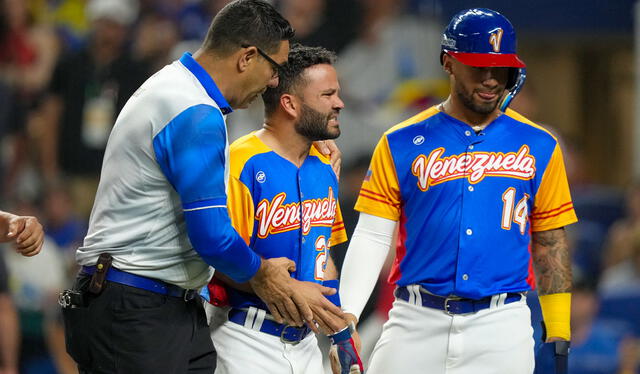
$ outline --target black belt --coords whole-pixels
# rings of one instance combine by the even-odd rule
[[[474,313],[487,308],[491,306],[492,297],[491,296],[480,299],[469,299],[454,297],[443,297],[427,293],[420,291],[422,306],[442,310],[451,315],[458,314],[467,314]],[[405,287],[397,287],[394,293],[396,297],[408,302],[410,298],[410,291]],[[507,293],[504,304],[514,303],[512,302],[520,301],[523,297],[523,293]]]
[[[285,324],[281,324],[266,318],[265,318],[260,327],[259,331],[275,336],[279,337],[282,343],[297,344],[313,331],[307,326],[298,327]],[[243,309],[232,308],[228,313],[228,320],[240,325],[244,325],[247,317],[248,311]]]
[[[141,276],[120,270],[112,266],[109,269],[106,275],[106,280],[117,283],[145,290],[163,295],[182,298],[183,300],[188,301],[193,299],[197,296],[199,296],[199,290],[189,289],[184,289],[178,286],[174,285],[158,280]],[[80,274],[89,276],[94,274],[96,270],[96,266],[83,266]]]

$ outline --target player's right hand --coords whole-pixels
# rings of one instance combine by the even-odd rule
[[[295,263],[287,258],[282,258],[263,259],[260,267],[257,273],[249,282],[258,297],[264,301],[277,323],[284,323],[294,326],[301,326],[306,323],[314,332],[319,333],[318,326],[326,331],[337,332],[344,326],[343,314],[340,308],[331,303],[324,295],[330,295],[336,293],[335,289],[327,287],[311,282],[302,282],[291,278],[290,273],[295,271]]]
[[[281,256],[280,258],[262,259],[261,265],[254,277],[249,280],[250,284],[257,296],[261,298],[266,304],[275,320],[279,323],[284,323],[295,326],[300,326],[303,324],[304,310],[301,316],[293,300],[294,292],[291,282],[290,272],[295,271],[295,263],[289,259]],[[307,314],[312,314],[309,310]]]

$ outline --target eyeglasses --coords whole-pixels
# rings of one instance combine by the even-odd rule
[[[279,64],[258,47],[254,46],[262,57],[270,63],[273,69],[273,73],[272,78],[275,78],[280,76],[282,72],[282,66]],[[242,48],[246,48],[251,47],[251,45],[245,44],[241,45]]]

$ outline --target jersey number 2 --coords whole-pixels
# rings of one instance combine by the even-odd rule
[[[328,250],[326,240],[324,236],[319,236],[315,243],[315,248],[317,252],[315,263],[314,278],[315,279],[320,281],[324,280],[324,275],[326,267],[327,255]]]
[[[510,230],[512,222],[519,225],[520,233],[524,235],[528,217],[528,211],[527,200],[529,199],[529,195],[525,193],[523,198],[519,200],[517,204],[515,204],[516,188],[509,187],[502,195],[503,207],[501,227],[506,230]]]

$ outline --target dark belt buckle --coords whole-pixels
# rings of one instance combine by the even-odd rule
[[[285,325],[280,335],[280,341],[283,343],[288,344],[295,345],[299,344],[302,339],[302,334],[300,334],[300,336],[298,340],[290,340],[286,338],[284,336],[288,328],[292,328],[297,329],[297,326]]]

